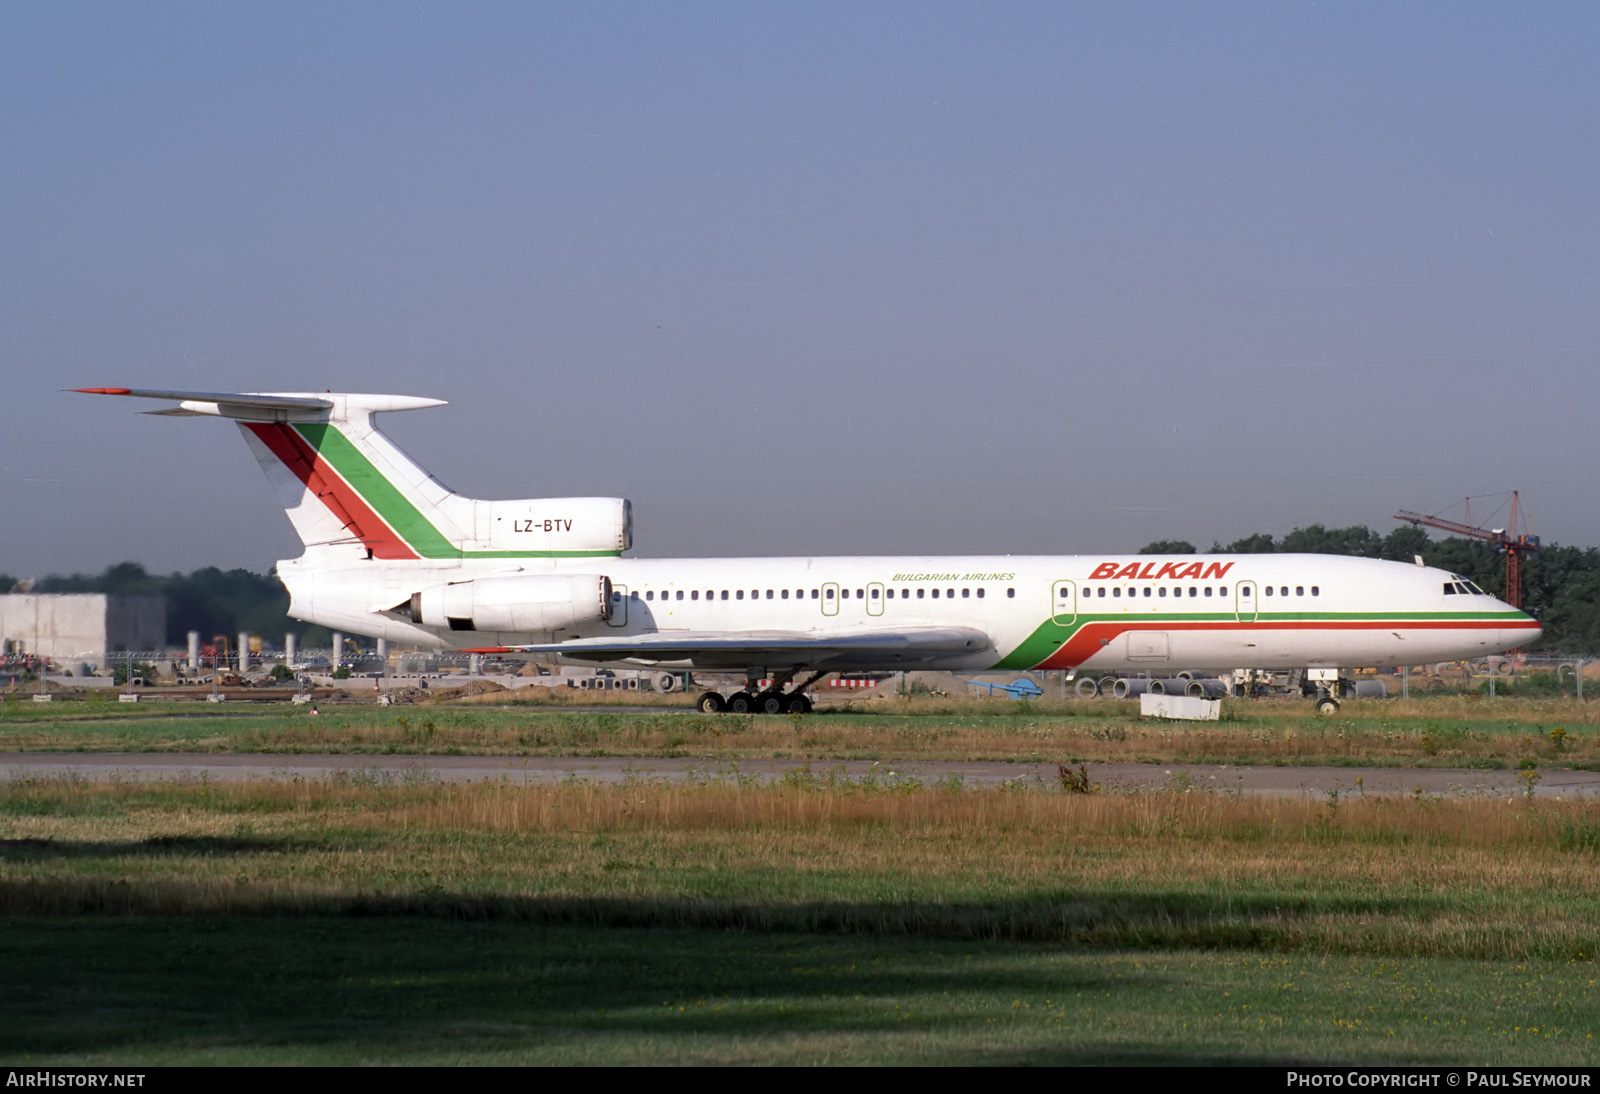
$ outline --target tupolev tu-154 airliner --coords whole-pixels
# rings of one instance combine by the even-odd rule
[[[166,400],[177,405],[150,413],[235,419],[305,546],[302,556],[276,563],[297,620],[425,648],[558,658],[567,662],[745,673],[745,691],[700,695],[701,711],[808,711],[806,689],[831,671],[1045,670],[1170,672],[1174,669],[1309,669],[1426,663],[1484,656],[1528,643],[1541,634],[1537,621],[1457,575],[1424,565],[1327,555],[836,557],[656,559],[623,557],[632,546],[632,504],[623,498],[480,500],[453,493],[399,450],[374,423],[376,414],[444,405],[441,399],[381,394],[223,393],[85,387],[78,391]],[[1335,703],[1332,687],[1323,687],[1320,704]]]

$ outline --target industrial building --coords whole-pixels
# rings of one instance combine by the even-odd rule
[[[0,652],[7,656],[23,655],[104,665],[111,654],[129,651],[153,651],[165,647],[166,609],[164,597],[108,594],[49,594],[13,593],[0,596]]]

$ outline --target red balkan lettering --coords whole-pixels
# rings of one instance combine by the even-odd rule
[[[1096,566],[1088,576],[1088,580],[1150,580],[1198,578],[1203,580],[1223,579],[1233,565],[1233,561],[1205,564],[1198,562],[1186,564],[1169,561],[1158,565],[1154,562],[1119,564],[1112,562],[1105,562]]]

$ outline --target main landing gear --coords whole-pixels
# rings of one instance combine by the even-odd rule
[[[761,676],[747,676],[746,688],[725,697],[714,691],[708,691],[700,695],[695,705],[701,713],[721,713],[808,714],[813,708],[812,700],[803,692],[827,673],[817,672],[790,691],[784,691],[785,686],[798,674],[799,670],[793,670],[776,679],[767,689],[759,689],[758,681]]]

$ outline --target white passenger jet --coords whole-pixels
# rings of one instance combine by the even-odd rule
[[[647,559],[622,557],[632,546],[631,504],[619,498],[477,500],[453,493],[402,453],[374,424],[375,414],[443,405],[442,400],[381,394],[226,394],[89,387],[80,391],[176,401],[155,414],[235,419],[306,547],[302,556],[276,564],[296,619],[423,648],[555,657],[574,663],[744,672],[746,690],[699,696],[701,711],[808,711],[807,689],[828,672],[920,669],[1171,672],[1175,668],[1314,669],[1424,663],[1479,657],[1531,642],[1541,633],[1537,622],[1457,575],[1422,565],[1325,555],[840,557]],[[1319,704],[1335,709],[1337,672],[1323,689]]]

